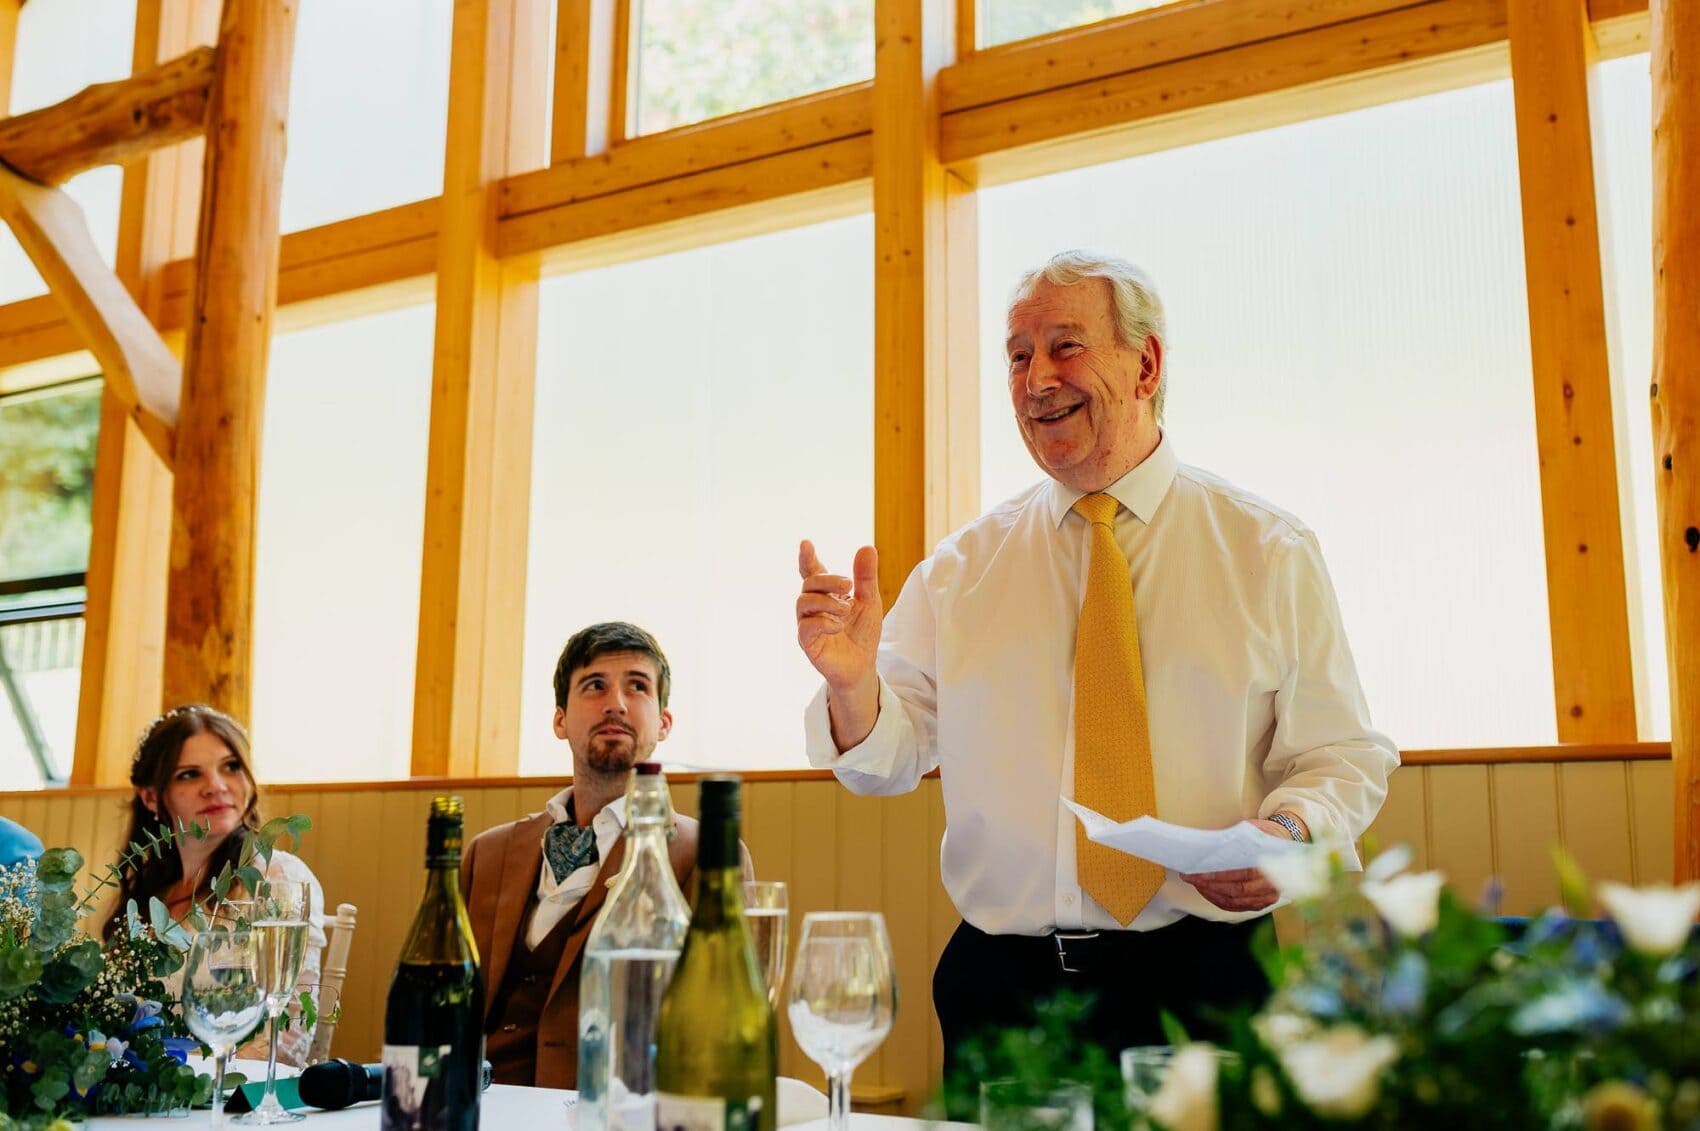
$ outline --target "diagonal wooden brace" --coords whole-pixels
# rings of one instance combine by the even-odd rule
[[[171,466],[181,385],[181,366],[142,311],[94,246],[80,207],[61,190],[35,183],[0,164],[0,218],[7,222],[73,325],[101,365],[110,389],[130,410],[140,428],[167,466]]]

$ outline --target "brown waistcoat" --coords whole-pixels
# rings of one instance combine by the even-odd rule
[[[469,843],[462,861],[461,882],[485,981],[486,1029],[490,1027],[517,947],[523,949],[523,936],[542,863],[542,836],[552,820],[545,811],[486,831]],[[508,1042],[535,1039],[534,1079],[502,1081],[558,1088],[576,1087],[579,959],[595,918],[623,861],[624,837],[611,850],[586,896],[556,927],[546,942],[560,945],[545,987],[541,977],[527,991],[541,994],[534,1035],[516,1029],[498,1042],[493,1034],[490,1041],[493,1063],[499,1050],[511,1066],[523,1062]],[[695,865],[698,828],[696,820],[678,815],[676,832],[668,847],[670,862],[682,889],[689,895]]]

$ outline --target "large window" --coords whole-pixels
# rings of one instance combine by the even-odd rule
[[[59,102],[91,84],[123,78],[130,73],[133,44],[134,3],[129,0],[47,0],[25,5],[18,16],[9,113],[15,115]],[[109,263],[114,261],[122,172],[117,166],[106,166],[80,174],[63,187],[86,215],[92,238]],[[0,304],[46,293],[46,287],[6,224],[0,222]]]
[[[100,420],[101,381],[90,379],[0,396],[0,789],[32,788],[64,782],[70,768],[79,687],[85,571],[88,559],[94,460]]]
[[[977,37],[981,46],[987,47],[1118,16],[1163,6],[1175,0],[978,0]]]
[[[1200,145],[987,191],[981,195],[984,497],[987,504],[1009,496],[1038,478],[1011,421],[1002,351],[1005,299],[1018,273],[1064,247],[1095,247],[1133,259],[1153,273],[1169,312],[1167,430],[1183,461],[1212,470],[1307,521],[1321,538],[1376,723],[1409,748],[1551,743],[1556,737],[1512,101],[1509,83],[1496,83]]]
[[[568,635],[594,621],[628,619],[655,633],[673,666],[675,731],[658,751],[672,764],[751,768],[803,765],[800,714],[817,681],[795,643],[796,543],[811,536],[826,563],[847,569],[855,548],[872,537],[872,226],[863,217],[546,281],[542,288],[527,586],[521,767],[526,774],[569,771],[571,753],[551,733],[553,666]]]
[[[1654,479],[1655,470],[1648,391],[1652,370],[1651,155],[1651,85],[1648,54],[1638,54],[1599,65],[1592,109],[1598,127],[1594,130],[1605,287],[1618,442],[1620,496],[1637,695],[1638,731],[1643,742],[1670,739],[1670,704]]]
[[[631,96],[636,134],[647,134],[871,78],[873,74],[873,0],[635,0],[633,31],[637,38]]]
[[[431,377],[434,308],[426,305],[275,336],[268,378],[260,479],[255,597],[252,727],[258,771],[268,782],[404,778],[409,772]]]
[[[281,206],[281,231],[290,232],[437,195],[442,191],[452,0],[307,0],[299,6],[287,125],[289,141]]]

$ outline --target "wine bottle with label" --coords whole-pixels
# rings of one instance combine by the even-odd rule
[[[717,775],[701,780],[699,807],[699,837],[695,876],[695,905],[691,924],[671,982],[662,1001],[656,1036],[657,1131],[776,1131],[777,1029],[744,911],[741,884],[739,778]]]
[[[461,797],[437,797],[432,803],[427,828],[426,889],[389,988],[385,1018],[383,1056],[384,1073],[381,1124],[383,1131],[474,1131],[478,1128],[483,1040],[484,989],[477,951],[459,886],[463,812]]]

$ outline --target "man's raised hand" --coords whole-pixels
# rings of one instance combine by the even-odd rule
[[[855,554],[852,578],[828,573],[819,560],[812,542],[804,539],[799,546],[798,565],[803,584],[796,602],[798,641],[808,659],[825,680],[836,700],[871,690],[877,700],[875,664],[884,607],[878,585],[878,553],[872,546],[864,546]]]

